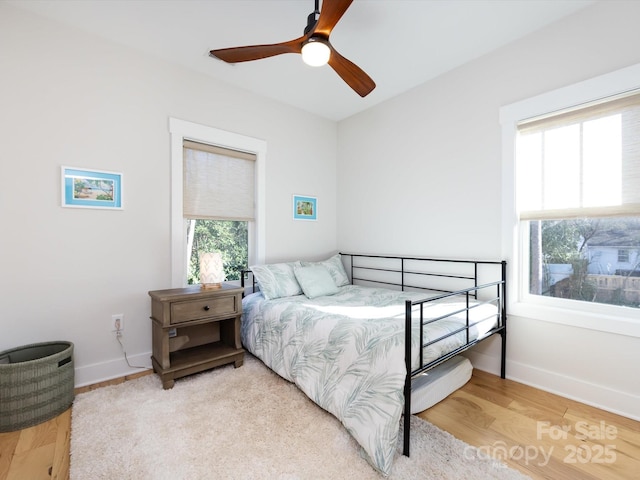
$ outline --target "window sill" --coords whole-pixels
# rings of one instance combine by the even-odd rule
[[[599,305],[593,305],[595,311],[583,311],[576,309],[530,302],[517,302],[509,305],[507,312],[509,316],[518,316],[563,325],[640,338],[640,330],[639,311],[635,309],[620,307],[616,313],[611,314],[611,307]],[[607,313],[601,310],[609,310]]]

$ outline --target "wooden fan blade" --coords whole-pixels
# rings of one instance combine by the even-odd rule
[[[357,93],[362,97],[364,97],[370,93],[376,86],[375,82],[359,67],[338,53],[335,49],[331,48],[331,55],[328,63],[341,78]]]
[[[236,63],[261,59],[287,53],[301,53],[302,43],[307,40],[308,36],[305,36],[286,42],[276,44],[258,45],[219,49],[210,51],[210,56],[215,57],[228,63]]]
[[[349,7],[354,0],[324,0],[322,3],[322,8],[316,25],[311,33],[319,34],[327,38],[328,38],[332,30]]]

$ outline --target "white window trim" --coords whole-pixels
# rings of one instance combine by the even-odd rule
[[[266,247],[265,234],[265,217],[266,207],[265,203],[266,141],[174,118],[169,118],[169,128],[171,139],[171,279],[173,288],[184,287],[187,283],[187,267],[185,259],[186,243],[186,233],[183,215],[183,140],[186,139],[256,154],[256,190],[255,195],[257,206],[255,214],[255,245],[249,245],[249,265],[264,263]]]
[[[636,309],[530,295],[525,289],[524,272],[520,270],[524,253],[523,240],[519,234],[515,187],[515,149],[516,127],[519,121],[586,103],[610,96],[640,88],[640,63],[626,68],[552,91],[505,106],[500,109],[500,122],[502,126],[502,192],[503,256],[508,262],[508,280],[510,287],[507,307],[510,314],[555,323],[631,336],[640,337],[640,323]]]

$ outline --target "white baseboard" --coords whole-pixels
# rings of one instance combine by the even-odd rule
[[[613,413],[636,420],[640,421],[640,396],[584,381],[576,378],[513,361],[507,359],[506,366],[506,378],[521,383]],[[474,368],[496,375],[500,375],[500,358],[474,351],[469,351],[464,354],[470,359]]]
[[[118,359],[75,368],[75,387],[80,387],[90,385],[141,372],[147,369],[151,369],[151,352],[132,355],[128,355],[129,363],[133,366],[138,366],[143,368],[130,367],[125,360],[124,356]]]

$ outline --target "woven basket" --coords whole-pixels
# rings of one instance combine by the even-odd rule
[[[74,398],[74,377],[73,344],[69,342],[58,341],[28,345],[0,352],[0,432],[15,431],[44,422],[60,414],[70,407]]]

